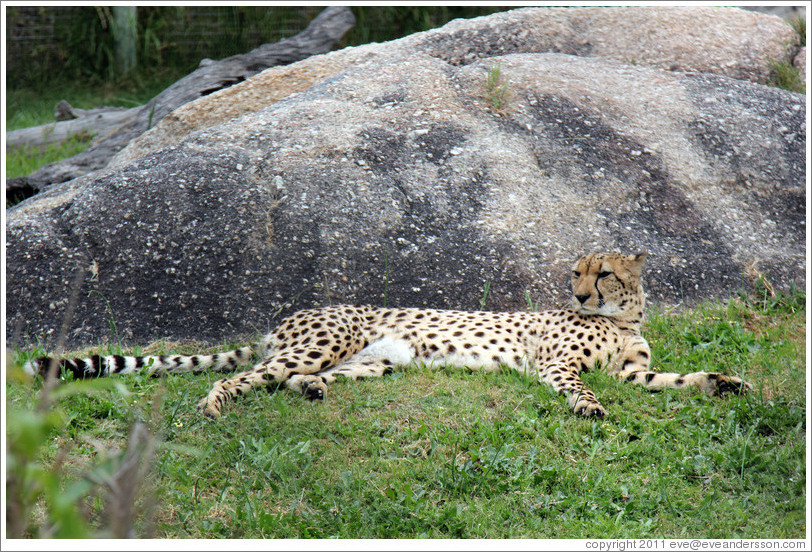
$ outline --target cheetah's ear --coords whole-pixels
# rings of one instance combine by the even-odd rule
[[[635,272],[639,275],[641,273],[644,262],[648,254],[648,250],[643,250],[638,253],[633,255],[629,255],[627,259],[629,262],[630,269]]]

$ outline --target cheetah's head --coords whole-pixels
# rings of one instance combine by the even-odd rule
[[[572,267],[572,308],[581,314],[588,315],[601,315],[622,319],[627,318],[639,320],[642,316],[645,298],[641,283],[641,270],[647,254],[645,251],[634,255],[625,255],[617,253],[594,253],[583,256]]]

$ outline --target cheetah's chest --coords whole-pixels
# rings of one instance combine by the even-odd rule
[[[585,316],[575,314],[570,311],[553,312],[545,321],[544,329],[540,337],[534,357],[537,363],[544,364],[557,361],[576,366],[580,370],[593,369],[598,362],[603,366],[607,366],[623,346],[626,337],[615,325],[603,317]]]

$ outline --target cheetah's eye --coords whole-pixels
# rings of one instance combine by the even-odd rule
[[[613,273],[604,271],[605,272],[600,272],[598,275],[598,279],[606,278],[607,277],[611,275]]]
[[[573,270],[572,275],[575,278],[579,278],[580,276],[580,272],[576,271],[574,271]]]

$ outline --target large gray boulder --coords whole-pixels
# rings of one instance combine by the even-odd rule
[[[111,167],[118,167],[161,147],[177,143],[191,133],[259,110],[350,68],[374,61],[380,63],[388,57],[410,56],[417,52],[441,59],[453,65],[467,64],[474,60],[515,53],[560,53],[582,57],[594,57],[674,71],[710,73],[765,84],[771,79],[774,63],[791,63],[799,51],[799,40],[791,26],[778,17],[761,15],[734,8],[697,7],[619,8],[525,8],[469,20],[456,20],[441,28],[382,44],[372,44],[312,57],[296,64],[270,69],[245,82],[182,106],[163,119],[161,123],[130,143],[111,163]]]
[[[650,250],[646,286],[653,302],[670,303],[725,297],[747,286],[746,270],[755,266],[779,288],[805,281],[805,106],[801,95],[718,74],[674,71],[601,57],[527,51],[520,34],[500,38],[489,33],[504,17],[532,20],[547,10],[519,10],[506,15],[450,24],[447,28],[406,39],[400,45],[363,46],[357,61],[299,91],[222,123],[191,131],[175,143],[147,150],[113,168],[59,185],[7,211],[7,336],[14,342],[86,344],[108,339],[145,343],[157,338],[218,341],[266,331],[292,309],[340,302],[477,309],[487,293],[486,309],[515,309],[564,303],[572,259],[595,249]],[[260,96],[263,73],[243,84],[253,97]],[[504,95],[486,85],[497,67]],[[234,100],[237,86],[217,94]],[[457,55],[464,43],[472,54]]]

